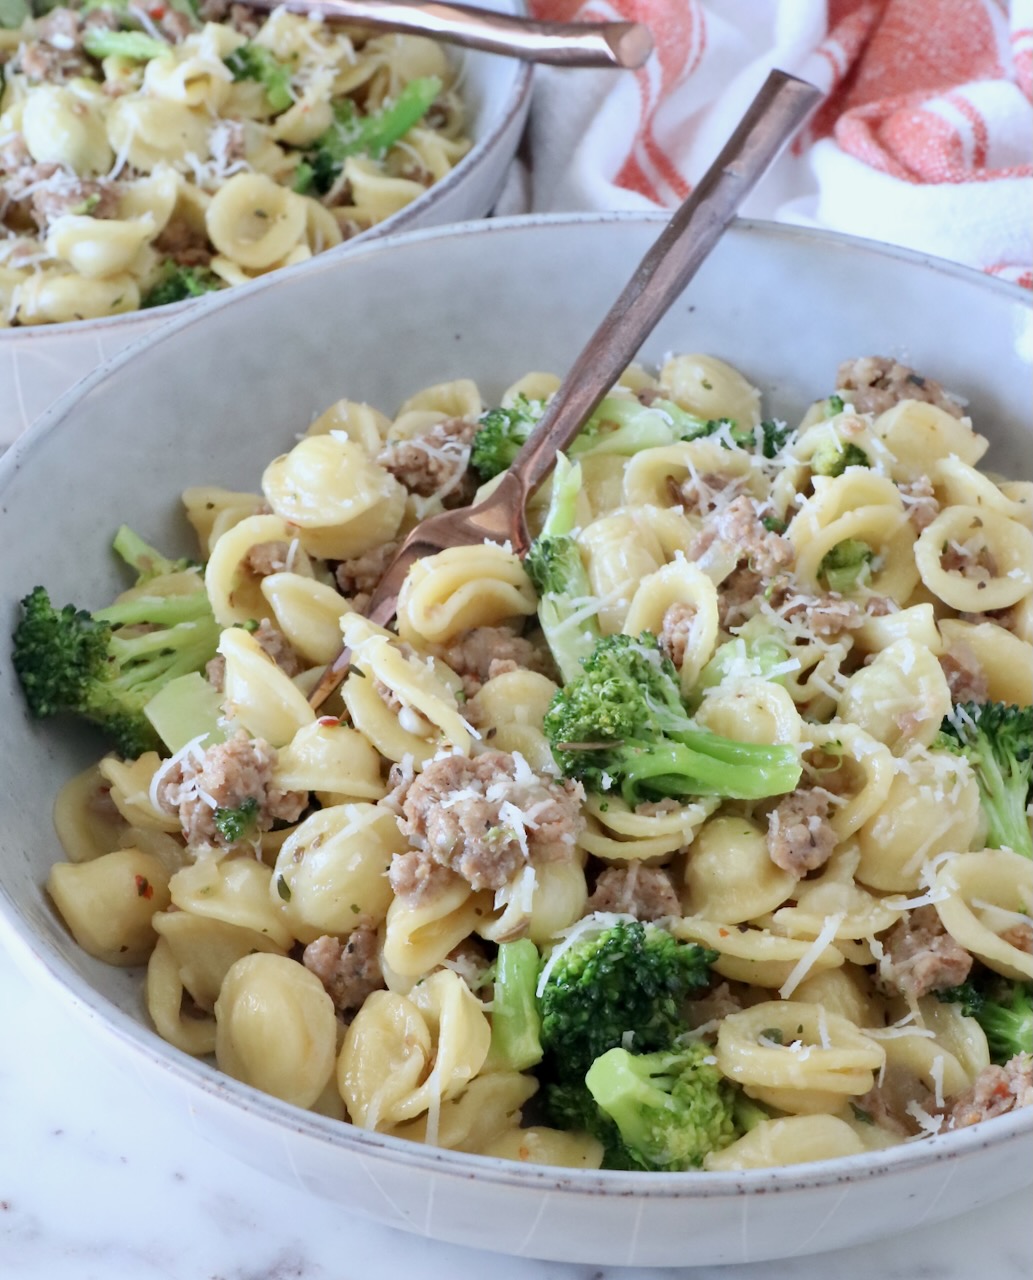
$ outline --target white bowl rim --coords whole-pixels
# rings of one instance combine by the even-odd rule
[[[1025,1108],[973,1126],[884,1149],[799,1165],[739,1171],[643,1172],[561,1169],[442,1149],[370,1131],[296,1107],[231,1078],[204,1060],[196,1059],[160,1039],[157,1034],[101,995],[48,945],[45,950],[0,881],[0,925],[6,925],[4,941],[27,972],[44,978],[81,1015],[104,1024],[124,1045],[174,1075],[183,1087],[200,1090],[242,1112],[333,1147],[397,1158],[406,1166],[431,1173],[443,1171],[506,1188],[536,1184],[544,1190],[610,1197],[642,1196],[652,1199],[708,1199],[751,1194],[776,1194],[876,1178],[998,1147],[1033,1133],[1033,1108]],[[204,319],[214,309],[244,304],[260,290],[280,287],[290,276],[278,272],[243,293],[231,289],[213,299],[212,307],[190,309],[133,342],[68,390],[23,434],[0,460],[0,501],[5,484],[26,462],[34,444],[57,428],[94,388],[130,363],[136,353]],[[670,216],[665,210],[528,214],[431,227],[367,241],[350,254],[329,261],[318,257],[293,269],[290,274],[346,270],[349,262],[391,251],[394,247],[459,236],[504,234],[538,227],[631,224],[664,225]],[[736,219],[736,228],[775,240],[815,240],[831,248],[850,248],[920,266],[972,283],[1033,310],[1033,298],[1027,289],[934,256],[839,233],[762,220]]]
[[[421,196],[382,222],[334,248],[348,254],[359,250],[370,242],[403,232],[410,223],[446,198],[484,154],[497,144],[500,138],[527,104],[532,90],[534,66],[530,62],[518,61],[517,73],[501,112],[488,133],[477,142],[444,177],[437,181]],[[103,335],[153,318],[155,328],[186,312],[207,308],[227,294],[236,293],[241,287],[250,290],[268,281],[268,277],[278,280],[305,264],[293,264],[258,277],[244,286],[235,286],[196,298],[152,308],[141,308],[111,316],[49,324],[18,326],[0,329],[0,344],[39,342],[49,337],[70,336],[98,332]],[[526,12],[526,0],[513,0],[517,14]]]

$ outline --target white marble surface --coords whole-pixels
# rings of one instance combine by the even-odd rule
[[[646,1280],[856,1280],[1028,1280],[1033,1271],[1028,1189],[973,1216],[846,1252],[741,1266],[639,1272],[504,1258],[401,1234],[349,1215],[346,1209],[284,1187],[207,1144],[183,1123],[181,1113],[126,1074],[49,985],[30,982],[0,948],[0,1276],[7,1280],[393,1280],[401,1275],[428,1280],[624,1280],[632,1275]]]

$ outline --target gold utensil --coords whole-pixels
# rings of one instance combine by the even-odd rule
[[[461,4],[431,3],[408,3],[403,0],[244,0],[249,7],[267,11],[282,7],[297,13],[320,16],[325,19],[431,37],[454,44],[525,60],[567,67],[606,67],[632,69],[642,66],[653,50],[653,39],[644,24],[629,22],[595,22],[573,23],[545,22],[494,12]]]
[[[367,617],[384,626],[394,617],[401,585],[415,560],[454,546],[492,541],[509,544],[522,557],[531,545],[525,517],[526,501],[552,470],[557,454],[567,447],[711,251],[739,206],[822,97],[818,88],[779,71],[772,72],[722,151],[689,197],[675,213],[573,365],[547,409],[496,488],[478,504],[431,517],[414,528],[385,571],[371,599]],[[350,656],[344,647],[308,699],[317,708],[344,678]]]

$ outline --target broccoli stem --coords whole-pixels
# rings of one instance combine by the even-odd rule
[[[801,768],[794,752],[785,748],[739,743],[700,731],[695,748],[682,741],[656,745],[624,760],[622,767],[621,796],[631,808],[650,798],[711,795],[735,799],[759,799],[792,791],[799,781]]]
[[[210,618],[210,607],[207,595],[203,588],[183,595],[153,596],[137,596],[94,611],[93,618],[112,627],[124,627],[137,625],[168,626]]]
[[[540,965],[539,953],[534,943],[527,938],[500,944],[496,964],[496,974],[491,1018],[492,1032],[489,1059],[492,1069],[523,1071],[541,1062],[543,1053],[540,1037],[540,1022],[535,995]]]
[[[525,565],[539,594],[538,616],[543,633],[564,682],[576,679],[582,672],[582,663],[591,653],[601,636],[595,612],[585,614],[586,603],[592,596],[591,586],[574,533],[577,521],[577,501],[581,488],[581,468],[559,454],[553,475],[551,503],[541,533],[529,552]]]
[[[113,55],[131,61],[143,62],[172,54],[171,46],[140,31],[109,31],[90,27],[83,35],[83,47],[89,55],[99,60]]]
[[[1008,778],[997,760],[989,752],[980,761],[977,769],[983,809],[988,828],[986,840],[987,848],[1006,848],[1029,858],[1033,858],[1033,834],[1030,829],[1025,792]]]
[[[112,543],[112,548],[126,564],[136,572],[138,584],[154,577],[182,570],[186,567],[188,562],[184,560],[174,561],[143,540],[134,530],[123,524],[117,531]]]

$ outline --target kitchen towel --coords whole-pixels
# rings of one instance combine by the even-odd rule
[[[645,23],[654,34],[655,52],[640,71],[578,71],[539,67],[523,165],[512,176],[497,212],[626,209],[676,206],[720,149],[770,69],[778,68],[814,82],[827,96],[808,127],[744,204],[742,214],[832,229],[919,250],[1033,287],[1033,0],[529,0],[533,16],[561,21],[631,19]]]

